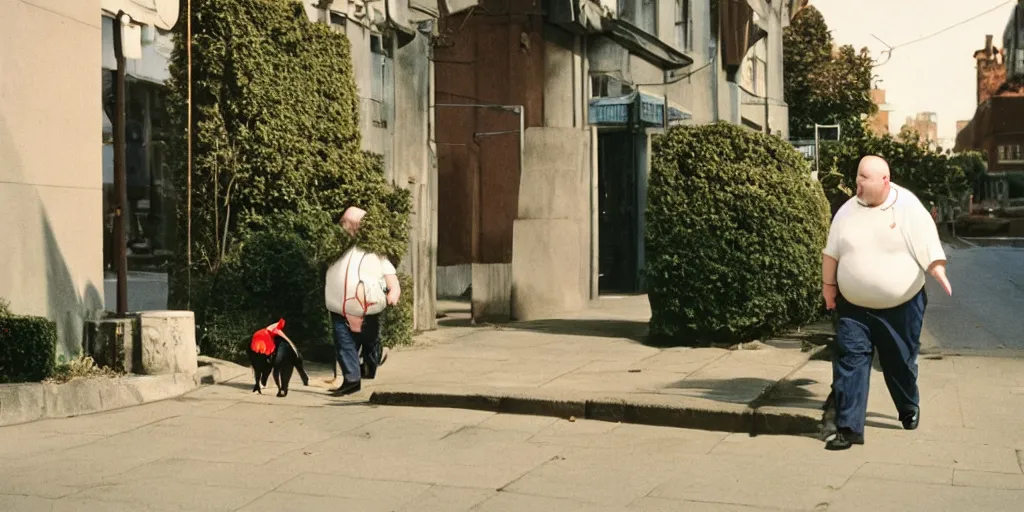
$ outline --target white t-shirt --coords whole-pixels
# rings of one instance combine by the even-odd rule
[[[327,271],[325,282],[325,305],[329,311],[337,314],[362,317],[379,313],[386,307],[386,285],[384,276],[397,274],[396,269],[387,258],[353,247],[343,254]],[[360,282],[364,287],[357,297]]]
[[[916,295],[925,284],[925,271],[933,263],[946,258],[934,221],[929,212],[912,192],[892,183],[889,196],[881,205],[874,207],[863,206],[855,196],[846,202],[837,213],[831,224],[827,244],[823,253],[839,261],[837,277],[839,290],[850,303],[870,309],[885,309],[904,304]]]

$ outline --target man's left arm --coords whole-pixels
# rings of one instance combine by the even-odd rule
[[[909,239],[914,255],[923,269],[939,283],[948,295],[952,296],[952,289],[946,273],[947,260],[937,228],[935,221],[930,213],[923,207],[909,217],[910,225]]]

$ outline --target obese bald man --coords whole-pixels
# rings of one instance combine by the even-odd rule
[[[904,428],[910,430],[917,428],[920,414],[919,394],[917,384],[917,358],[920,347],[920,336],[927,299],[924,289],[926,273],[932,275],[951,296],[951,287],[946,275],[946,257],[933,219],[919,199],[908,190],[890,182],[889,165],[879,156],[866,156],[859,162],[857,180],[857,195],[842,206],[834,217],[823,254],[823,295],[828,309],[837,309],[836,344],[839,350],[833,365],[833,387],[836,404],[837,435],[826,444],[828,450],[842,450],[863,442],[872,358],[877,348],[886,383]]]
[[[337,397],[360,391],[362,378],[374,379],[378,366],[384,365],[387,355],[380,342],[381,321],[379,315],[385,306],[392,306],[398,304],[401,289],[396,270],[387,257],[369,252],[358,246],[352,246],[328,269],[325,281],[325,304],[331,316],[338,362],[343,380],[332,393]],[[341,227],[354,238],[358,232],[367,212],[357,207],[348,207],[340,218]]]

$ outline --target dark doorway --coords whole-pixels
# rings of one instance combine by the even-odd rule
[[[603,130],[598,134],[599,208],[599,293],[631,293],[639,290],[638,241],[638,176],[636,166],[635,136],[628,130]]]

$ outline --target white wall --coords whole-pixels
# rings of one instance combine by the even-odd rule
[[[101,53],[102,29],[99,0],[67,2],[33,2],[21,0],[0,0],[0,105],[0,219],[0,236],[6,250],[0,251],[0,296],[9,300],[15,313],[46,316],[58,322],[58,355],[79,353],[84,316],[103,307],[102,233],[101,86]]]

